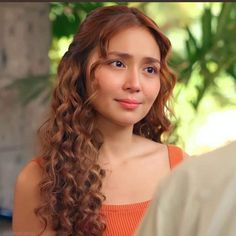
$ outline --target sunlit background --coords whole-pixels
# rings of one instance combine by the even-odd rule
[[[196,99],[197,94],[196,87],[201,86],[203,78],[197,66],[193,65],[191,76],[187,83],[178,83],[175,90],[174,97],[174,108],[176,116],[178,120],[176,127],[175,134],[173,138],[173,142],[182,147],[191,155],[199,154],[210,151],[216,148],[224,145],[236,139],[236,125],[233,124],[236,119],[236,78],[226,73],[224,69],[214,78],[214,82],[206,89],[197,109],[194,109],[191,103],[192,100]],[[166,34],[170,39],[172,43],[173,51],[179,55],[183,56],[183,60],[187,60],[186,53],[186,47],[185,42],[189,36],[186,29],[187,25],[200,45],[201,44],[202,32],[202,16],[205,9],[211,9],[212,18],[215,17],[217,19],[212,19],[212,28],[217,27],[216,24],[223,6],[222,3],[205,3],[201,2],[183,3],[139,3],[128,3],[129,6],[137,7],[142,10],[154,20]],[[51,61],[51,72],[56,74],[56,68],[59,60],[63,55],[72,39],[72,35],[57,38],[53,38],[52,45],[49,54]],[[55,4],[53,9],[50,13],[50,19],[53,21],[62,9],[61,6]],[[215,71],[218,65],[213,60],[209,60],[207,65],[210,71]],[[235,23],[231,31],[235,36]],[[116,3],[104,3],[104,5],[112,5]],[[179,81],[181,81],[181,75],[179,75]]]

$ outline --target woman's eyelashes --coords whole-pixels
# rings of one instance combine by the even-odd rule
[[[125,63],[118,59],[114,60],[109,60],[107,64],[112,66],[116,68],[128,68]],[[159,69],[157,69],[159,68],[153,65],[150,65],[146,66],[146,64],[143,68],[143,71],[149,74],[158,74]]]
[[[147,66],[149,67],[145,67],[144,70],[146,72],[150,74],[157,74],[158,72],[158,71],[157,67],[153,66]]]
[[[125,68],[125,64],[120,60],[112,60],[108,63],[111,65],[118,68]]]

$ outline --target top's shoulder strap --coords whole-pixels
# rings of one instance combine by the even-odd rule
[[[183,159],[183,150],[180,148],[174,145],[168,145],[167,148],[168,146],[169,161],[171,170],[173,168],[180,163]]]

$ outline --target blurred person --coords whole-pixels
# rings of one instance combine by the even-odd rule
[[[171,112],[167,105],[176,81],[176,77],[166,64],[171,45],[169,40],[152,20],[135,8],[131,8],[124,6],[100,7],[90,13],[80,27],[58,67],[57,83],[52,97],[50,117],[40,129],[41,144],[42,150],[38,157],[33,159],[21,172],[17,178],[14,201],[13,230],[15,235],[97,235],[133,235],[148,206],[156,188],[160,181],[169,174],[172,168],[182,161],[185,155],[181,149],[172,145],[167,145],[162,142],[162,135],[170,131],[171,123],[168,117]]]
[[[168,178],[163,181],[158,190],[153,201],[137,231],[136,236],[227,236],[236,236],[236,141],[223,147],[219,148],[214,151],[204,154],[198,157],[189,158],[180,166],[174,170]]]

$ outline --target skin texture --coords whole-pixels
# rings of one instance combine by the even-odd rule
[[[128,126],[132,126],[141,119],[146,116],[157,96],[160,88],[159,70],[160,66],[160,53],[159,48],[154,38],[146,29],[138,27],[133,27],[122,31],[116,34],[109,42],[108,55],[109,65],[102,65],[96,72],[94,85],[97,90],[97,95],[93,103],[94,108],[98,111],[98,120],[108,120],[116,125],[124,127]],[[120,99],[133,99],[140,103],[136,109],[131,109],[123,108],[117,100]],[[89,62],[88,70],[98,58],[98,48],[93,53]],[[157,62],[151,62],[149,58],[154,58]]]
[[[160,88],[160,79],[159,75],[160,63],[160,52],[159,47],[153,37],[146,29],[139,27],[133,27],[120,31],[110,40],[108,50],[108,64],[102,66],[96,71],[93,86],[96,91],[96,96],[92,103],[97,113],[97,126],[102,133],[104,138],[104,143],[100,151],[99,159],[102,166],[106,169],[107,175],[104,181],[103,187],[103,191],[106,197],[105,204],[125,204],[150,200],[157,183],[169,172],[169,164],[166,146],[135,135],[132,132],[134,124],[146,116],[158,95]],[[124,108],[117,100],[120,99],[133,99],[140,103],[135,109]],[[89,78],[89,69],[98,58],[100,56],[97,49],[92,54],[88,63],[87,78]],[[147,186],[147,182],[151,183]]]
[[[38,184],[42,177],[42,173],[41,169],[38,164],[34,163],[35,162],[30,162],[21,172],[16,180],[16,184],[14,200],[13,223],[13,230],[14,236],[31,236],[35,235],[42,230],[42,225],[39,220],[34,213],[34,209],[38,206],[40,202],[39,193],[39,189]],[[46,230],[43,234],[43,236],[52,236],[56,234],[48,226]]]
[[[167,146],[133,134],[133,125],[146,116],[158,95],[160,88],[159,68],[160,70],[160,52],[159,47],[151,34],[146,29],[139,27],[131,27],[117,33],[109,42],[108,55],[109,63],[98,68],[95,73],[94,83],[89,80],[89,72],[92,65],[98,59],[99,55],[97,48],[93,51],[89,59],[87,71],[87,81],[90,94],[95,88],[97,93],[92,103],[97,112],[96,123],[97,128],[102,132],[104,138],[104,142],[99,152],[99,163],[107,172],[106,176],[103,183],[102,191],[106,197],[105,204],[126,204],[146,201],[151,199],[156,188],[159,183],[170,171]],[[42,174],[39,166],[32,162],[23,169],[18,178],[16,184],[13,223],[13,227],[14,235],[34,235],[42,229],[42,226],[34,213],[34,209],[39,206],[40,202],[38,184],[42,178]],[[127,109],[118,102],[119,99],[134,99],[140,104],[134,109]],[[43,235],[54,235],[49,225]]]

